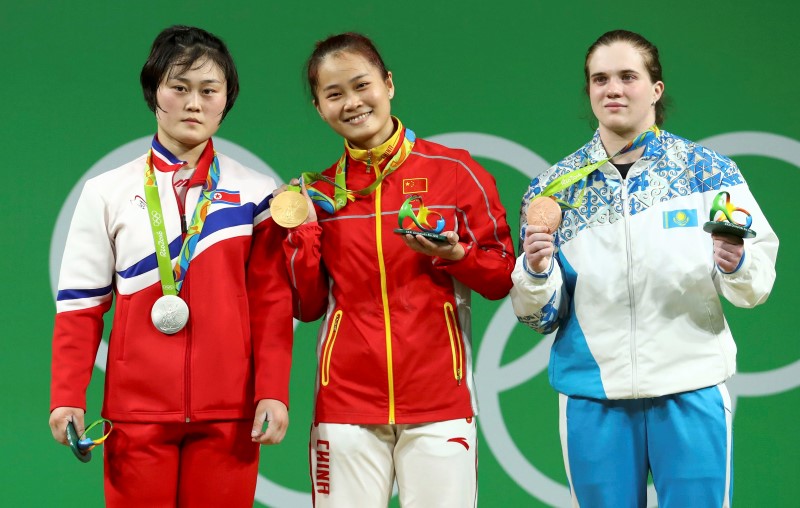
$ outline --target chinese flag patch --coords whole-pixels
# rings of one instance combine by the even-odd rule
[[[427,186],[427,178],[413,178],[411,179],[403,179],[403,194],[423,193],[428,191]]]

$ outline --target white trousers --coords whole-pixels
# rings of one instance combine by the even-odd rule
[[[439,507],[444,508],[474,508],[477,504],[477,434],[475,418],[421,424],[365,425],[323,423],[312,426],[310,444],[310,462],[314,504],[315,508],[386,508],[392,496],[393,485],[396,478],[400,505],[405,508]]]

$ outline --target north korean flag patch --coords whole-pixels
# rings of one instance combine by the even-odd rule
[[[216,189],[212,194],[212,199],[214,203],[226,204],[235,205],[240,205],[240,195],[239,191],[229,191],[221,189]]]

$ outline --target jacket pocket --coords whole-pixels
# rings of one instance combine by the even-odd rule
[[[448,302],[444,304],[444,313],[448,331],[451,349],[453,374],[456,381],[460,386],[463,376],[463,346],[459,329],[458,322],[452,304]]]
[[[124,354],[125,338],[127,334],[127,321],[129,310],[130,296],[118,296],[115,305],[115,309],[111,332],[109,339],[109,352],[114,359],[118,361],[124,361]]]
[[[247,359],[252,357],[252,344],[250,324],[250,320],[249,302],[246,296],[237,296],[238,303],[238,307],[240,315],[240,323],[241,335],[240,342],[243,348],[243,357]]]
[[[323,347],[320,372],[320,381],[323,386],[327,386],[330,381],[330,365],[334,344],[337,336],[343,313],[343,310],[339,310],[333,315],[332,323],[328,331],[328,334]]]

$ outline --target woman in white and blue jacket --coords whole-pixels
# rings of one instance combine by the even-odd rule
[[[735,373],[736,346],[722,311],[719,294],[738,307],[751,307],[765,302],[773,286],[778,242],[734,161],[702,146],[658,129],[663,120],[663,81],[657,48],[637,33],[620,30],[605,33],[589,48],[585,62],[586,90],[600,127],[588,143],[533,180],[523,198],[521,218],[521,253],[514,268],[511,296],[517,318],[540,333],[556,333],[549,363],[550,384],[560,393],[560,427],[563,453],[574,507],[645,507],[648,473],[652,473],[660,507],[730,507],[732,486],[731,411],[725,381]],[[734,235],[704,232],[703,225],[719,192],[728,192],[730,202],[750,213],[756,237],[745,240]],[[546,226],[526,224],[527,205],[554,182],[547,192],[563,204],[562,224],[550,235]],[[558,177],[612,157],[574,185],[558,189]],[[622,148],[645,132],[644,141],[626,151]]]

